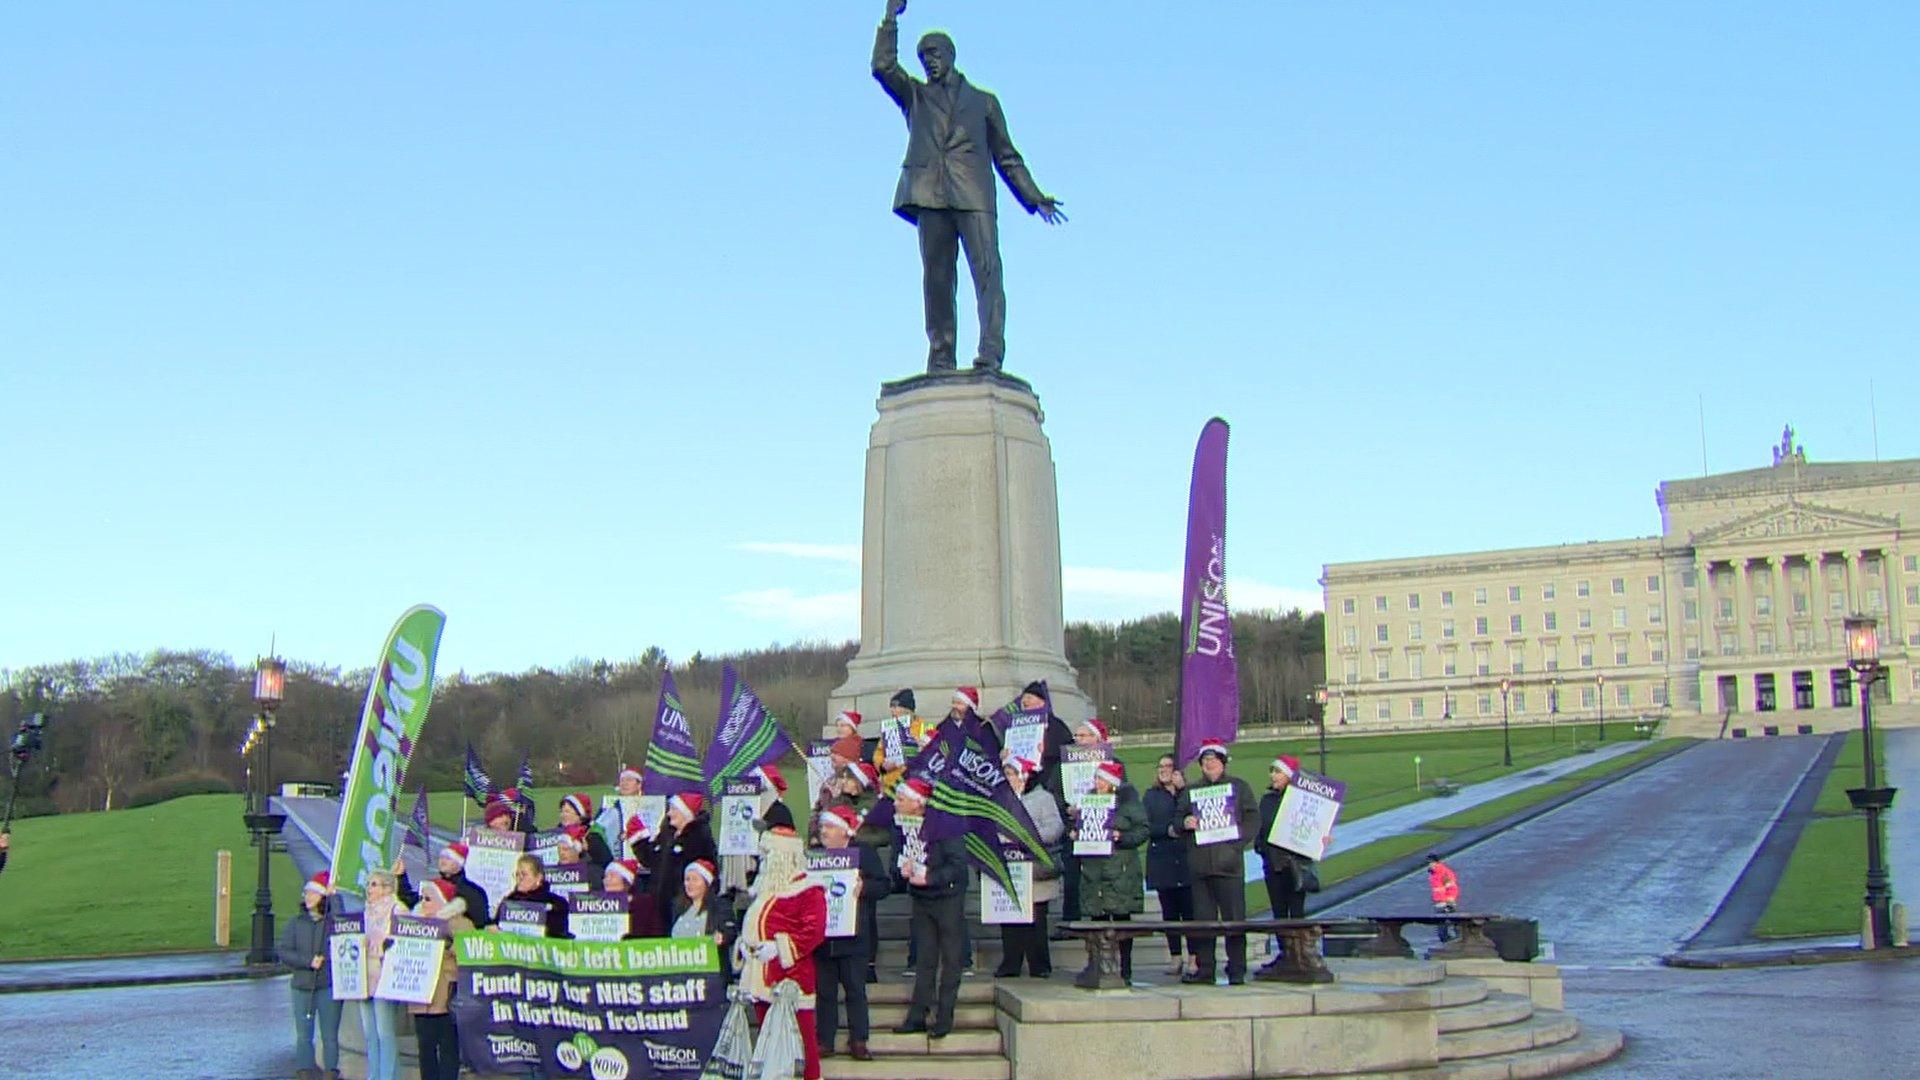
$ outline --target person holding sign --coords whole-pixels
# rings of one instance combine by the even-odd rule
[[[1194,920],[1199,921],[1237,921],[1246,919],[1244,884],[1244,854],[1257,826],[1258,807],[1246,780],[1226,774],[1229,757],[1226,745],[1216,740],[1207,740],[1198,752],[1202,782],[1180,793],[1175,811],[1188,848],[1188,861],[1194,889]],[[1188,943],[1196,968],[1180,980],[1184,983],[1208,985],[1214,984],[1217,937],[1190,934]],[[1246,977],[1246,935],[1227,934],[1226,976],[1228,985],[1243,985]]]
[[[442,849],[436,860],[436,867],[441,879],[452,884],[458,897],[463,903],[466,915],[476,928],[484,928],[489,922],[489,905],[487,895],[481,887],[466,876],[465,869],[471,847],[463,841],[454,841]],[[403,869],[397,877],[397,892],[402,902],[411,906],[418,903],[420,895],[411,885]]]
[[[776,826],[761,836],[761,865],[752,900],[743,919],[737,948],[742,962],[740,985],[755,1001],[756,1021],[764,1021],[773,1000],[774,989],[784,982],[793,982],[798,991],[795,1014],[805,1052],[804,1080],[820,1080],[821,1070],[817,1020],[815,1014],[816,973],[814,952],[826,938],[827,900],[824,892],[807,874],[804,841],[790,829]]]
[[[1271,835],[1283,798],[1299,769],[1299,760],[1287,754],[1273,759],[1270,768],[1270,788],[1261,798],[1256,850],[1262,862],[1265,886],[1275,919],[1304,919],[1308,877],[1313,871],[1313,859],[1274,844]]]
[[[1066,829],[1053,794],[1036,783],[1039,767],[1032,759],[1012,758],[1005,764],[1005,772],[1009,783],[1032,819],[1038,839],[1055,853],[1052,866],[1034,865],[1031,901],[1032,919],[1025,923],[1001,923],[1002,959],[993,974],[997,978],[1018,977],[1023,964],[1032,978],[1050,978],[1051,962],[1047,915],[1049,903],[1061,895],[1062,887],[1059,866],[1065,860],[1058,852]],[[990,883],[989,878],[982,876],[983,891]]]
[[[440,968],[431,999],[426,1003],[409,1005],[416,1036],[420,1080],[457,1080],[461,1067],[458,1037],[449,1002],[459,975],[452,948],[443,949]],[[449,935],[475,929],[473,922],[467,917],[465,901],[459,897],[456,887],[444,878],[425,882],[415,916],[444,923]]]
[[[368,875],[366,883],[366,902],[363,914],[365,930],[366,987],[380,986],[383,963],[395,917],[407,915],[407,909],[395,896],[395,877],[387,871],[374,871]],[[370,996],[357,1003],[365,1042],[369,1080],[396,1080],[398,1059],[398,1008],[395,1003]]]
[[[882,734],[874,750],[872,761],[881,792],[890,797],[898,782],[904,778],[908,765],[930,738],[933,724],[915,715],[916,701],[911,688],[903,688],[891,696],[888,707],[889,717],[882,721]]]
[[[292,970],[291,984],[295,1058],[299,1080],[320,1076],[320,1069],[315,1067],[314,1042],[316,1032],[320,1040],[320,1064],[329,1075],[337,1075],[339,1062],[338,1031],[341,1013],[341,1003],[333,997],[331,959],[327,932],[330,878],[327,871],[318,872],[303,888],[301,911],[287,922],[278,942],[279,963]]]
[[[868,1045],[870,1026],[865,974],[872,957],[870,931],[877,916],[877,901],[889,893],[890,877],[880,855],[871,844],[854,842],[863,818],[853,807],[838,806],[823,813],[819,833],[826,853],[853,851],[858,861],[853,900],[854,924],[850,935],[828,936],[814,951],[819,991],[816,1020],[817,1044],[822,1057],[834,1055],[839,1025],[840,999],[845,996],[850,1057],[862,1061],[873,1060]]]
[[[927,1033],[930,1038],[943,1038],[951,1032],[966,950],[965,895],[969,877],[964,839],[956,834],[930,843],[918,832],[932,788],[923,778],[912,778],[896,787],[896,823],[903,833],[897,869],[912,898],[912,962],[917,963],[912,1000],[904,1023],[894,1028],[895,1034]],[[911,835],[907,835],[907,820],[914,820]]]
[[[717,867],[719,856],[705,812],[705,800],[700,793],[688,791],[674,795],[667,803],[667,818],[651,845],[649,859],[654,900],[663,923],[672,921],[675,904],[685,899],[683,885],[686,868],[694,862],[702,860]]]
[[[1061,754],[1062,749],[1075,741],[1075,734],[1062,719],[1052,711],[1050,693],[1046,681],[1030,682],[1022,691],[1018,702],[1022,712],[1044,711],[1046,718],[1038,762],[1040,770],[1037,785],[1064,797],[1060,776]]]
[[[1140,856],[1149,836],[1145,808],[1135,788],[1125,782],[1122,767],[1116,762],[1102,762],[1095,771],[1093,796],[1071,813],[1076,825],[1076,850],[1096,833],[1107,854],[1078,856],[1082,915],[1092,921],[1130,921],[1133,914],[1143,911],[1144,884]],[[1133,939],[1127,936],[1119,941],[1121,978],[1131,983]],[[1097,986],[1099,973],[1092,961],[1076,980],[1078,986]]]
[[[623,936],[628,939],[654,938],[667,936],[664,925],[660,921],[650,895],[634,892],[641,873],[637,860],[621,859],[609,864],[603,874],[602,889],[605,894],[625,894],[628,899],[627,931]]]
[[[568,908],[565,899],[553,890],[545,878],[545,868],[537,856],[523,853],[516,861],[514,878],[516,887],[502,902],[503,910],[508,903],[536,906],[544,910],[544,936],[563,939],[572,937],[568,925]]]
[[[585,841],[583,855],[584,861],[593,865],[597,876],[613,858],[613,854],[605,836],[598,831],[588,831],[593,823],[592,799],[587,793],[572,793],[562,799],[559,812],[559,824],[564,829],[579,828]]]

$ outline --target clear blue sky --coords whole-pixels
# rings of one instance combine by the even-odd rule
[[[862,456],[878,384],[923,364],[914,234],[888,211],[905,127],[866,69],[879,3],[144,3],[8,4],[0,27],[0,668],[159,645],[227,650],[364,666],[403,607],[433,601],[449,613],[443,664],[476,672],[635,654],[655,642],[677,655],[855,632]],[[903,27],[952,31],[962,72],[1002,95],[1016,142],[1073,222],[1051,231],[1002,197],[1011,369],[1040,391],[1058,466],[1069,618],[1113,618],[1173,608],[1191,444],[1211,413],[1232,421],[1230,566],[1238,604],[1316,602],[1323,562],[1655,533],[1654,485],[1701,470],[1700,394],[1712,469],[1757,467],[1787,420],[1821,461],[1872,457],[1865,379],[1875,373],[1881,456],[1920,456],[1913,349],[1920,330],[1920,136],[1915,4],[1583,3],[914,3]]]

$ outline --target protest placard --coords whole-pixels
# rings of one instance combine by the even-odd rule
[[[1077,808],[1079,818],[1071,854],[1090,857],[1109,856],[1113,853],[1112,824],[1118,797],[1115,793],[1101,794],[1089,793],[1081,797]]]
[[[1268,837],[1269,843],[1317,861],[1325,857],[1327,838],[1334,825],[1344,801],[1345,783],[1301,770],[1296,773],[1283,795]]]
[[[1070,745],[1063,748],[1061,754],[1061,774],[1063,794],[1068,805],[1077,806],[1082,798],[1093,791],[1093,776],[1099,764],[1112,760],[1111,747],[1103,744],[1096,746]]]
[[[1007,869],[1014,887],[1011,892],[1004,889],[989,875],[981,874],[981,920],[984,925],[1007,924],[1027,924],[1033,922],[1033,864],[1025,853],[1017,849],[1010,849],[1004,853]]]
[[[629,920],[631,897],[626,893],[578,892],[570,898],[568,929],[576,940],[607,942],[624,938],[630,926]]]
[[[328,921],[328,944],[332,982],[332,995],[335,1000],[365,1000],[369,995],[365,957],[364,915],[357,913],[331,916]]]
[[[499,833],[476,827],[466,834],[469,851],[465,868],[466,877],[486,893],[490,912],[506,896],[514,890],[514,866],[524,851],[524,835],[516,832]]]
[[[758,813],[760,781],[756,779],[732,778],[725,781],[720,803],[721,823],[716,845],[719,855],[751,855],[757,852],[757,836],[753,827]]]
[[[1042,759],[1044,739],[1048,715],[1044,709],[1039,711],[1015,713],[1011,715],[1003,736],[1003,745],[1011,757],[1031,761],[1037,765]]]
[[[809,781],[809,795],[813,803],[818,803],[823,794],[834,779],[834,770],[831,751],[832,740],[820,739],[807,743],[806,759]]]
[[[382,958],[380,979],[374,995],[377,999],[427,1005],[432,1000],[440,977],[443,959],[450,935],[447,923],[437,919],[395,915],[392,920],[385,953]]]
[[[454,945],[461,978],[452,1005],[463,1059],[475,1072],[525,1074],[536,1067],[549,1076],[602,1080],[698,1080],[716,1042],[727,1005],[717,947],[710,937],[594,942],[523,938],[477,932],[457,935]]]
[[[528,834],[526,852],[536,856],[544,867],[552,867],[559,863],[559,846],[564,833],[561,829],[538,830]]]
[[[858,851],[851,848],[828,850],[813,850],[808,852],[808,875],[823,884],[827,899],[827,938],[851,938],[856,930],[857,904],[860,888]]]
[[[664,816],[665,796],[616,796],[603,796],[601,810],[594,822],[602,831],[617,858],[640,858],[625,839],[626,824],[633,817],[639,817],[649,834],[655,832]]]
[[[529,937],[544,937],[547,931],[547,905],[540,902],[506,899],[497,906],[496,925],[503,931]]]
[[[595,873],[591,863],[570,863],[546,868],[545,878],[550,888],[564,898],[596,888],[601,884],[600,875]]]
[[[896,814],[895,825],[902,836],[896,858],[896,864],[902,876],[911,877],[913,868],[926,866],[928,856],[927,845],[923,835],[924,815]]]
[[[1198,823],[1195,839],[1196,845],[1207,845],[1240,840],[1237,799],[1232,785],[1224,783],[1189,789],[1192,812]]]
[[[895,717],[889,716],[881,720],[881,732],[882,758],[886,768],[890,770],[903,766],[907,760],[907,747],[910,737],[908,729],[911,717]]]

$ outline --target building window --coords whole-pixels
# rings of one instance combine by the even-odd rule
[[[1383,701],[1377,704],[1376,713],[1377,719],[1383,721],[1390,720],[1392,715],[1391,708],[1391,703],[1387,701]]]
[[[1510,695],[1511,701],[1511,707],[1514,714],[1521,714],[1526,712],[1526,694],[1524,690],[1513,690]]]
[[[1509,633],[1518,634],[1523,632],[1523,616],[1519,614],[1514,614],[1509,616]]]
[[[1867,590],[1867,609],[1871,612],[1880,612],[1884,610],[1883,595],[1881,588],[1876,587]]]
[[[1386,596],[1374,596],[1374,608],[1376,612],[1384,612],[1388,611],[1388,604]]]
[[[1646,578],[1646,591],[1650,593],[1657,593],[1661,591],[1661,578],[1657,575],[1648,575]]]
[[[1476,587],[1474,591],[1474,602],[1478,605],[1485,605],[1488,601],[1488,593],[1486,587]]]
[[[1631,706],[1633,700],[1632,696],[1631,685],[1624,683],[1620,683],[1616,685],[1616,704],[1623,706]]]
[[[1797,617],[1804,617],[1809,613],[1810,605],[1808,594],[1801,591],[1796,591],[1791,594],[1791,610],[1793,615]]]
[[[1730,632],[1723,632],[1718,635],[1720,656],[1737,656],[1739,651],[1737,635]]]
[[[1626,666],[1629,662],[1629,650],[1627,644],[1623,642],[1615,642],[1614,663],[1617,666]]]
[[[1440,596],[1440,603],[1443,608],[1452,608],[1454,601],[1454,595],[1452,590],[1442,590]]]
[[[1424,657],[1422,653],[1417,651],[1409,651],[1406,658],[1407,678],[1416,679],[1424,678]]]
[[[1681,584],[1687,589],[1692,589],[1697,588],[1697,572],[1690,568],[1682,571],[1680,575]]]
[[[1358,705],[1354,702],[1345,702],[1342,706],[1342,723],[1350,723],[1356,719],[1358,714]]]
[[[1649,635],[1647,639],[1647,647],[1650,663],[1664,663],[1666,658],[1665,639],[1658,635]]]
[[[1389,627],[1385,624],[1379,624],[1375,625],[1376,642],[1383,644],[1389,643]]]
[[[1844,612],[1845,606],[1845,596],[1837,592],[1828,594],[1828,604],[1830,613],[1838,615]]]
[[[1455,637],[1455,624],[1453,619],[1443,619],[1441,625],[1441,634],[1443,639],[1451,639]]]
[[[1424,698],[1416,696],[1409,701],[1409,712],[1411,717],[1416,719],[1423,718],[1425,714]]]
[[[1920,605],[1920,585],[1908,585],[1906,591],[1906,603],[1909,605]]]
[[[1577,646],[1579,666],[1583,668],[1590,668],[1594,667],[1593,647],[1591,642],[1582,642]]]
[[[1764,617],[1772,615],[1771,595],[1762,593],[1754,597],[1756,615]]]
[[[1592,614],[1591,609],[1580,609],[1577,614],[1577,628],[1583,630],[1592,629]]]
[[[1376,657],[1376,679],[1383,681],[1390,679],[1389,660],[1387,654],[1381,654]]]
[[[1904,561],[1905,571],[1909,573],[1920,573],[1920,555],[1906,555]]]
[[[1443,653],[1443,674],[1448,677],[1457,676],[1457,654],[1451,651]]]
[[[1343,668],[1343,681],[1348,684],[1352,684],[1358,682],[1358,668],[1356,660],[1349,658],[1344,661]]]
[[[1581,704],[1584,709],[1593,709],[1596,704],[1596,691],[1594,687],[1590,686],[1585,686],[1581,688]]]
[[[1521,600],[1521,587],[1516,585],[1508,586],[1508,599],[1510,603],[1519,603]]]
[[[1697,635],[1688,635],[1684,640],[1685,658],[1689,660],[1698,660],[1701,655],[1701,638]]]
[[[1419,593],[1409,593],[1407,600],[1407,606],[1409,611],[1416,611],[1420,610],[1421,602],[1421,598]]]
[[[1355,627],[1350,625],[1343,628],[1343,644],[1351,648],[1357,644],[1357,631]]]
[[[1730,598],[1722,598],[1717,601],[1718,613],[1718,621],[1727,622],[1734,620],[1734,601]]]
[[[1911,673],[1912,690],[1920,691],[1920,667],[1915,667]]]
[[[1558,653],[1557,645],[1548,644],[1543,647],[1544,665],[1545,670],[1550,672],[1559,670]]]
[[[1557,612],[1549,611],[1543,615],[1543,625],[1545,630],[1549,632],[1557,631]]]
[[[1343,598],[1342,605],[1343,614],[1348,615],[1354,615],[1356,612],[1356,598]]]
[[[1770,654],[1774,652],[1774,641],[1772,631],[1763,629],[1756,632],[1756,652],[1763,654]]]
[[[1480,716],[1489,716],[1494,715],[1493,696],[1491,693],[1481,693],[1478,702]]]
[[[1613,627],[1617,629],[1622,629],[1628,627],[1628,617],[1627,608],[1623,606],[1616,606],[1613,610],[1612,617]]]
[[[1624,596],[1626,591],[1625,584],[1625,579],[1621,577],[1616,577],[1611,580],[1611,593],[1616,596]]]
[[[1663,683],[1656,683],[1651,690],[1653,704],[1657,707],[1665,707],[1668,703],[1668,693],[1667,686]]]
[[[1699,617],[1698,601],[1693,599],[1687,599],[1683,601],[1683,618],[1688,621],[1697,621]]]
[[[1489,653],[1483,648],[1475,648],[1474,659],[1476,674],[1483,676],[1490,674],[1490,660]]]
[[[1542,585],[1542,602],[1553,602],[1556,598],[1556,586],[1554,582],[1549,582]]]
[[[1647,620],[1650,624],[1657,625],[1662,624],[1664,616],[1663,608],[1657,604],[1650,604],[1647,608]]]
[[[1475,617],[1474,623],[1476,636],[1487,636],[1489,632],[1489,619],[1485,616]]]
[[[1416,621],[1410,623],[1408,627],[1409,640],[1416,642],[1423,640],[1423,628],[1420,622]]]

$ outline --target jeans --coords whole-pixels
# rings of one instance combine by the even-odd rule
[[[295,988],[291,991],[294,1034],[295,1070],[315,1069],[314,1040],[317,1028],[321,1043],[321,1056],[318,1067],[337,1071],[339,1063],[338,1030],[341,1014],[341,1003],[333,998],[331,987],[324,986],[311,990]]]
[[[365,1039],[368,1068],[368,1080],[395,1080],[397,1074],[399,1005],[393,1002],[370,998],[360,1003],[360,1019]]]
[[[1195,921],[1241,921],[1246,918],[1244,888],[1239,876],[1208,876],[1195,878],[1193,888]],[[1188,948],[1195,958],[1198,975],[1210,980],[1215,972],[1216,936],[1188,935]],[[1230,980],[1244,980],[1247,966],[1247,937],[1243,934],[1226,935],[1226,974]]]
[[[437,1014],[416,1014],[414,1020],[421,1080],[457,1080],[462,1066],[455,1023],[451,1013]]]
[[[1161,908],[1161,918],[1166,921],[1184,921],[1193,919],[1193,888],[1189,885],[1156,890]],[[1166,935],[1170,956],[1179,957],[1183,952],[1182,935],[1169,931]]]

